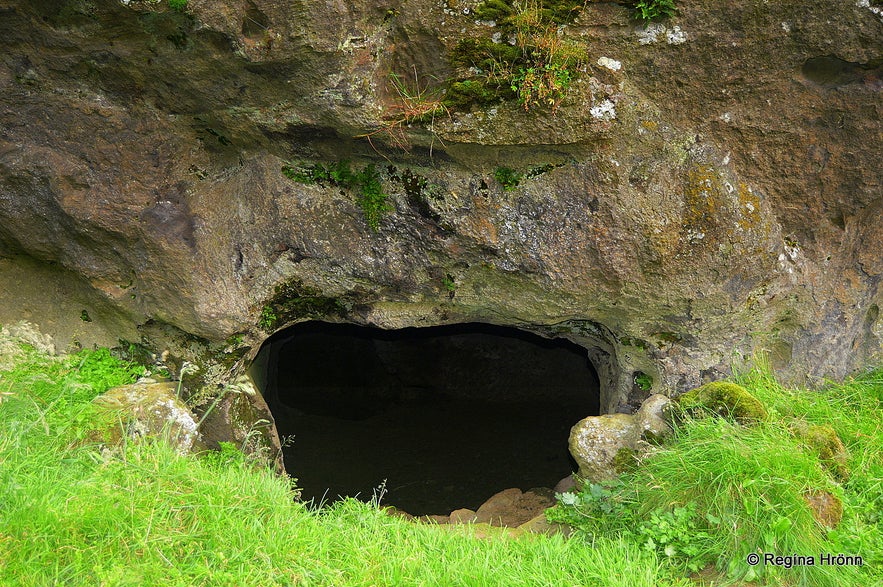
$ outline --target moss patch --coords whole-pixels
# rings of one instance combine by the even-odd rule
[[[822,465],[840,481],[848,481],[850,474],[848,466],[848,453],[843,443],[833,428],[826,425],[810,425],[803,422],[797,422],[790,426],[792,433],[797,437],[811,450],[817,455]]]
[[[272,331],[285,324],[308,317],[313,318],[329,316],[342,316],[345,312],[345,307],[340,299],[322,295],[319,290],[305,285],[299,280],[294,279],[276,287],[273,297],[263,308],[259,321],[259,326],[266,331]]]
[[[618,450],[611,463],[613,468],[617,474],[621,474],[632,471],[638,468],[639,464],[638,453],[633,449],[627,447],[623,447]]]
[[[686,413],[692,416],[699,416],[710,413],[722,417],[734,420],[742,424],[751,424],[768,420],[769,416],[763,405],[742,386],[727,382],[712,382],[685,393],[676,400],[679,407]]]

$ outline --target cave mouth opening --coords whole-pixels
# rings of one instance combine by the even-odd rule
[[[282,440],[286,471],[296,479],[304,500],[322,504],[347,496],[369,501],[383,484],[383,502],[414,515],[443,514],[459,508],[477,509],[487,498],[507,488],[552,487],[576,468],[568,451],[569,430],[579,419],[599,413],[599,380],[585,349],[563,338],[549,339],[518,329],[481,323],[389,330],[339,323],[307,322],[288,327],[265,342],[253,365]]]

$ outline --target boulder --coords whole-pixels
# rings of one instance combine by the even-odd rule
[[[487,500],[476,512],[476,522],[497,526],[518,527],[555,505],[555,500],[550,490],[534,489],[524,492],[516,488],[511,488],[499,492]]]
[[[676,400],[679,408],[689,415],[696,416],[710,413],[722,417],[734,420],[741,424],[751,424],[767,420],[768,414],[762,403],[741,386],[730,382],[719,381],[706,384],[685,393]]]
[[[818,490],[809,490],[803,496],[805,501],[810,508],[814,518],[825,527],[831,529],[836,528],[839,524],[842,518],[843,512],[843,506],[841,500],[830,492]]]
[[[815,425],[800,421],[795,421],[789,426],[792,432],[796,436],[817,455],[822,465],[840,481],[848,481],[850,474],[848,463],[849,455],[842,441],[832,427],[825,425]]]
[[[116,387],[95,398],[94,403],[114,420],[103,430],[93,432],[93,439],[101,441],[109,445],[119,445],[124,439],[135,440],[146,438],[165,438],[182,454],[188,453],[196,446],[199,439],[198,426],[194,416],[187,407],[178,397],[176,383],[138,383]]]
[[[663,417],[671,401],[664,396],[657,394],[647,398],[635,414],[609,414],[587,417],[576,424],[571,430],[569,444],[571,454],[579,466],[579,475],[588,481],[597,482],[612,478],[636,465],[639,461],[642,454],[648,451],[652,444],[658,444],[671,430]]]

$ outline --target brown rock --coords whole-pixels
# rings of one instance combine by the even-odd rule
[[[482,522],[497,526],[517,527],[536,516],[547,508],[553,506],[555,502],[550,490],[546,489],[536,491],[532,490],[522,493],[518,488],[512,488],[497,493],[480,506],[476,513],[478,522]]]
[[[453,524],[464,523],[474,523],[477,519],[476,512],[472,510],[464,508],[452,511],[449,517],[449,523]]]
[[[566,536],[570,536],[573,532],[573,528],[567,525],[548,521],[544,513],[542,513],[517,527],[524,532],[550,535],[559,534]]]
[[[842,518],[843,508],[841,500],[829,492],[818,490],[811,490],[804,494],[804,499],[811,509],[814,518],[821,524],[827,528],[836,528],[839,524]]]

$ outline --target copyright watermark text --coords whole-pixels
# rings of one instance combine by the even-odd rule
[[[776,566],[786,568],[802,566],[863,566],[864,562],[861,556],[857,555],[822,553],[818,555],[777,555],[773,553],[752,553],[746,556],[746,561],[749,565],[754,566],[761,564],[765,566]]]

